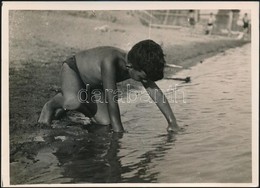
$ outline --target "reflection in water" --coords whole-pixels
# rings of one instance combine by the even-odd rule
[[[97,131],[92,132],[85,136],[85,138],[75,139],[68,139],[60,144],[54,154],[59,161],[60,168],[63,168],[62,178],[69,179],[71,181],[65,183],[85,183],[89,182],[94,183],[106,183],[129,182],[136,182],[140,183],[145,182],[155,182],[159,172],[149,173],[147,172],[148,166],[154,159],[162,159],[174,141],[174,135],[172,134],[158,135],[161,139],[160,143],[154,143],[154,149],[146,152],[139,156],[140,160],[138,160],[133,164],[123,166],[120,160],[122,156],[117,155],[121,149],[121,140],[124,135],[117,133],[112,133],[106,132],[107,128],[103,127]],[[122,174],[137,170],[138,171],[134,175],[128,178],[124,177]]]
[[[161,135],[158,135],[158,137],[161,137],[160,143],[153,143],[154,149],[148,151],[144,153],[139,157],[140,161],[131,165],[125,166],[123,168],[123,173],[125,173],[137,170],[137,172],[130,177],[128,178],[124,178],[122,182],[135,183],[146,183],[157,182],[157,177],[160,172],[159,171],[153,172],[149,171],[151,167],[149,166],[155,159],[158,160],[162,160],[165,155],[167,150],[171,149],[174,141],[175,141],[175,135],[171,133],[167,134]]]

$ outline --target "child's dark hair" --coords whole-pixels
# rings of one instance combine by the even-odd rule
[[[139,70],[143,70],[146,74],[148,79],[154,81],[156,81],[162,79],[164,75],[164,71],[165,61],[163,51],[160,45],[151,40],[143,40],[134,45],[128,54],[128,60],[132,65],[134,69]]]

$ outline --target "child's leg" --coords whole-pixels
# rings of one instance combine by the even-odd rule
[[[66,110],[77,110],[81,112],[88,117],[92,117],[93,115],[93,113],[91,113],[87,105],[86,105],[80,101],[79,92],[80,90],[85,88],[85,86],[83,82],[81,80],[78,74],[73,70],[66,64],[63,65],[62,75],[61,73],[62,84],[61,88],[63,95],[64,99],[62,107]]]
[[[59,93],[55,96],[45,104],[41,112],[41,114],[39,118],[38,123],[46,124],[50,124],[52,119],[53,114],[55,110],[62,107],[63,101],[63,97],[61,93]]]
[[[105,100],[105,94],[103,88],[104,87],[99,87],[92,90],[89,87],[90,90],[87,91],[88,97],[88,102],[81,103],[80,107],[76,110],[84,114],[88,117],[89,117],[92,122],[97,124],[108,125],[110,124],[110,118],[109,116],[107,104]],[[86,98],[84,97],[83,97],[84,99]]]
[[[80,109],[82,113],[89,117],[92,116],[92,115],[86,106],[81,104],[78,98],[78,94],[79,90],[83,88],[84,86],[82,82],[76,72],[71,69],[67,64],[63,64],[61,72],[61,78],[62,84],[61,88],[63,92],[58,94],[45,104],[42,110],[40,117],[38,121],[40,123],[46,124],[50,124],[54,113],[56,110],[62,108],[66,110],[75,110]]]
[[[107,103],[105,99],[105,93],[102,87],[101,89],[100,87],[99,92],[100,90],[99,95],[93,94],[91,94],[91,100],[89,104],[87,104],[89,109],[91,109],[91,112],[93,112],[93,117],[90,119],[94,122],[98,124],[107,125],[111,124],[110,123],[110,118],[108,110]]]
[[[110,124],[110,119],[108,111],[107,106],[104,99],[105,95],[102,89],[100,89],[101,93],[101,100],[97,101],[89,101],[89,103],[81,103],[78,96],[79,90],[85,88],[84,84],[79,77],[75,71],[70,68],[67,64],[63,64],[61,75],[62,84],[61,88],[63,92],[58,94],[45,104],[42,110],[40,117],[38,121],[39,123],[50,124],[55,111],[59,113],[58,111],[67,110],[76,110],[82,113],[86,116],[90,118],[93,122],[106,125]],[[100,95],[96,98],[100,99]],[[93,99],[93,96],[90,97]]]

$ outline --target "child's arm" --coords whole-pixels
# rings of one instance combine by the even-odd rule
[[[156,84],[156,83],[152,81],[148,81],[146,82],[142,82],[143,85],[150,96],[156,103],[156,104],[165,117],[168,123],[168,127],[167,130],[170,131],[177,131],[179,128],[177,124],[176,119],[169,104],[167,99],[163,93],[160,89]]]
[[[105,102],[108,102],[108,110],[111,122],[112,127],[114,132],[124,132],[124,131],[121,120],[119,107],[117,102],[118,98],[116,90],[117,90],[116,79],[116,68],[114,62],[113,63],[114,60],[110,58],[108,58],[102,62],[101,69],[103,85],[104,90],[106,98],[105,97]]]

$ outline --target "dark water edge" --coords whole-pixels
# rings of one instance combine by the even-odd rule
[[[16,151],[12,151],[11,156],[11,184],[62,183],[125,183],[146,183],[157,182],[157,173],[147,173],[148,164],[153,160],[158,160],[162,159],[167,150],[172,148],[176,135],[164,133],[155,135],[153,146],[155,147],[150,148],[140,156],[140,161],[136,163],[129,160],[129,165],[122,166],[121,162],[121,158],[126,158],[131,155],[131,152],[139,152],[142,142],[138,142],[139,146],[135,144],[132,148],[137,147],[129,153],[122,155],[118,155],[119,151],[125,147],[121,142],[122,138],[134,136],[139,133],[127,133],[121,134],[108,132],[108,127],[104,126],[100,126],[88,131],[83,128],[84,130],[75,125],[64,128],[57,128],[52,130],[44,136],[35,136],[34,141],[21,143],[16,145]],[[122,177],[122,174],[130,173],[134,172],[129,179]]]

